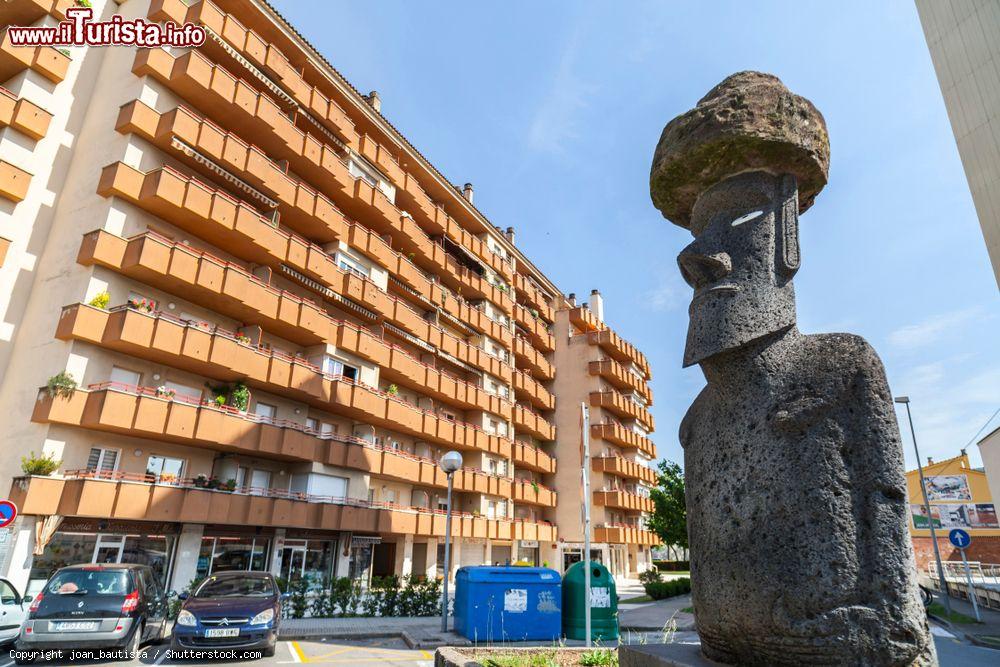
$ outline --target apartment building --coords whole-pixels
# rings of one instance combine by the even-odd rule
[[[633,575],[647,563],[652,536],[641,528],[652,448],[646,359],[590,312],[567,299],[514,244],[514,230],[500,231],[475,207],[472,185],[454,186],[383,116],[378,93],[361,94],[263,0],[93,0],[94,16],[197,23],[209,36],[198,48],[17,47],[5,29],[0,44],[0,323],[0,483],[20,509],[18,522],[0,533],[0,572],[29,591],[60,565],[78,562],[146,562],[175,590],[213,571],[247,569],[321,582],[331,576],[371,577],[392,574],[443,576],[446,478],[435,463],[447,450],[461,451],[465,465],[454,477],[453,570],[469,564],[527,562],[561,567],[579,540],[581,430],[569,417],[584,388],[571,380],[585,374],[601,455],[595,461],[595,545],[620,576]],[[17,0],[0,4],[0,25],[55,25],[75,3],[65,0]],[[59,462],[52,474],[29,459],[45,454]]]

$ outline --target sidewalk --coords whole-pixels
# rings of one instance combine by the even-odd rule
[[[954,632],[963,635],[970,641],[976,644],[1000,650],[1000,612],[980,607],[979,612],[983,623],[963,624],[954,623],[948,624],[942,619],[937,619],[940,623]],[[950,597],[951,610],[975,619],[975,613],[971,603],[967,600]],[[935,590],[934,595],[935,602],[943,605],[942,595]]]

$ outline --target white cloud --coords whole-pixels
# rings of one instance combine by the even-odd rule
[[[903,349],[912,349],[924,346],[935,342],[947,335],[961,333],[964,326],[983,316],[983,310],[980,306],[941,314],[930,317],[921,322],[900,327],[889,334],[889,341],[893,346]]]
[[[642,301],[652,311],[671,311],[687,303],[690,299],[692,289],[681,279],[678,271],[668,272],[660,276],[658,284],[646,292]]]
[[[596,85],[585,80],[576,73],[576,62],[582,40],[580,27],[572,32],[562,53],[547,94],[536,110],[527,135],[529,148],[541,152],[557,154],[563,154],[567,143],[579,138],[577,115],[589,105],[589,99],[599,90]]]

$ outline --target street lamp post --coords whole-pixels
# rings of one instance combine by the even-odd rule
[[[463,466],[463,460],[461,454],[455,451],[448,451],[440,460],[439,464],[442,470],[446,473],[448,482],[447,493],[446,524],[443,591],[441,615],[442,615],[441,626],[442,632],[448,632],[448,613],[450,562],[450,547],[452,504],[453,474]]]
[[[905,405],[907,416],[915,451],[922,495],[936,561],[939,579],[942,590],[946,613],[949,623],[951,620],[951,608],[949,591],[943,568],[928,496],[925,481],[924,474],[909,405],[911,400],[906,396],[894,397],[894,402]]]

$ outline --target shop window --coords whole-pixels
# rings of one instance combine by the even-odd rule
[[[195,575],[200,579],[214,572],[231,571],[263,571],[267,569],[267,559],[269,551],[270,539],[258,537],[220,537],[203,537]]]
[[[321,590],[332,575],[335,562],[336,552],[335,543],[327,540],[302,540],[286,539],[281,552],[280,576],[289,581],[302,578],[308,582],[308,588],[312,590]]]
[[[156,455],[151,455],[148,460],[146,474],[150,478],[157,483],[177,483],[182,479],[183,475],[184,461],[181,459]]]
[[[120,454],[120,450],[107,448],[95,447],[90,450],[87,466],[88,471],[98,473],[98,476],[106,476],[110,477],[117,470]]]

